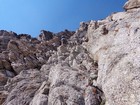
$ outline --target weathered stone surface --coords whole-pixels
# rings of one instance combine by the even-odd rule
[[[17,35],[16,33],[12,32],[8,32],[4,30],[0,30],[0,52],[5,51],[7,47],[8,42],[12,39],[15,39]]]
[[[83,89],[81,89],[85,87],[83,86],[86,85],[86,78],[84,78],[84,74],[82,77],[82,73],[81,75],[81,79],[79,75],[79,78],[78,76],[78,72],[74,70],[72,70],[72,68],[65,66],[62,67],[61,65],[57,65],[56,67],[52,68],[52,69],[49,76],[50,82],[51,82],[50,87],[51,87],[49,97],[48,104],[51,105],[57,105],[66,104],[71,105],[69,104],[81,105],[79,104],[84,105],[84,98],[82,92],[83,94]],[[83,78],[83,81],[80,82],[80,78],[81,80]],[[54,77],[55,75],[55,79]],[[82,86],[84,87],[81,87]]]
[[[8,79],[4,73],[0,73],[0,86],[2,86],[6,84],[7,80]]]
[[[140,6],[140,0],[129,0],[125,3],[124,8],[124,9],[129,10],[130,9],[139,8]]]
[[[40,36],[39,34],[39,38],[37,38],[41,41],[47,41],[53,38],[53,33],[48,31],[42,30]]]
[[[0,91],[0,105],[2,105],[7,97],[8,93],[7,91]]]
[[[9,59],[11,63],[11,65],[14,70],[17,74],[21,72],[20,71],[32,68],[37,68],[39,65],[38,66],[39,62],[34,54],[36,52],[32,52],[35,51],[35,48],[33,48],[29,45],[29,41],[28,43],[23,41],[15,40],[11,40],[8,44],[8,50],[10,51],[8,55],[9,55]]]
[[[120,14],[122,14],[122,18],[120,17],[119,13],[112,15],[115,21],[117,19],[116,23],[114,24],[113,25],[113,21],[109,22],[105,22],[104,24],[109,31],[106,35],[102,35],[102,26],[104,25],[100,25],[98,29],[93,29],[89,27],[87,36],[89,37],[89,41],[87,45],[88,50],[92,56],[92,57],[98,64],[99,69],[97,82],[99,87],[102,88],[106,98],[106,104],[109,105],[139,105],[140,103],[140,93],[139,89],[140,85],[140,80],[139,76],[140,72],[139,70],[140,66],[140,58],[139,60],[140,54],[139,55],[140,47],[139,49],[140,43],[140,36],[139,32],[140,20],[139,15],[140,17],[140,11],[138,8],[136,11],[132,11],[126,14],[124,12]],[[118,18],[121,18],[121,20],[118,20]]]
[[[72,32],[67,30],[54,34],[51,32],[45,30],[39,35],[40,39],[33,38],[29,35],[25,34],[16,35],[15,33],[1,30],[0,33],[0,101],[0,105],[140,105],[140,47],[140,17],[139,0],[129,0],[125,6],[126,12],[121,12],[115,13],[103,20],[85,22],[81,22],[79,28],[76,32]]]
[[[49,82],[44,81],[41,86],[36,93],[31,103],[29,104],[32,105],[48,105],[48,97],[50,89],[49,86],[50,85]]]
[[[85,91],[85,105],[100,105],[102,100],[101,97],[96,88],[89,86],[88,86]]]
[[[3,105],[29,105],[29,104],[33,98],[35,94],[35,93],[39,88],[42,83],[42,82],[46,80],[43,75],[44,74],[41,74],[38,70],[34,69],[32,70],[23,70],[20,74],[13,78],[9,80],[6,86],[5,87],[5,88],[9,93],[6,99],[6,100]]]

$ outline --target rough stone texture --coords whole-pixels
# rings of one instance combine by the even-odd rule
[[[12,39],[14,38],[18,35],[16,33],[12,32],[8,32],[4,30],[1,30],[0,33],[0,52],[5,51],[7,47],[7,45],[11,38]]]
[[[53,37],[53,33],[48,31],[42,30],[40,36],[39,34],[39,38],[37,38],[41,41],[47,41],[52,39]]]
[[[56,65],[56,67],[51,68],[50,74],[49,77],[51,83],[50,86],[51,88],[49,96],[49,100],[48,104],[51,105],[59,105],[63,104],[72,105],[70,104],[75,105],[84,105],[84,99],[83,94],[82,94],[84,89],[83,89],[84,87],[87,83],[85,75],[81,74],[83,73],[78,73],[78,71],[76,70],[72,70],[72,68],[66,66]]]
[[[140,105],[140,47],[140,17],[139,0],[129,0],[125,5],[126,12],[119,12],[112,15],[103,20],[85,22],[81,22],[79,29],[74,32],[66,30],[55,34],[51,32],[43,30],[41,34],[39,35],[39,39],[33,38],[30,35],[24,34],[17,35],[17,34],[13,32],[9,32],[2,30],[0,32],[0,105]]]
[[[3,87],[2,91],[6,91],[8,95],[1,101],[4,102],[3,105],[14,105],[12,104],[21,105],[57,105],[61,104],[76,105],[88,105],[93,103],[87,102],[86,98],[88,97],[85,92],[86,88],[89,86],[96,85],[97,73],[97,67],[92,60],[89,55],[86,49],[85,49],[80,45],[83,40],[79,41],[78,38],[73,41],[73,37],[77,36],[81,33],[83,38],[85,31],[83,33],[82,30],[85,30],[84,25],[79,29],[81,31],[74,34],[74,33],[67,30],[59,33],[53,38],[48,41],[43,41],[36,43],[30,42],[30,36],[24,35],[19,35],[16,40],[12,39],[8,42],[7,49],[7,53],[1,54],[1,58],[4,59],[1,63],[1,67],[5,72],[11,76],[7,76],[1,75],[2,78],[1,81]],[[65,40],[69,43],[65,43],[60,39],[65,37]],[[98,99],[91,101],[97,103],[101,103]],[[92,98],[96,97],[97,94],[93,94]],[[4,61],[7,62],[9,61],[9,63],[3,63]],[[32,43],[36,46],[31,46]],[[39,65],[42,68],[38,68]],[[13,74],[15,74],[14,76],[13,78]],[[76,41],[77,43],[73,42]]]
[[[99,67],[97,83],[98,85],[103,91],[105,95],[106,101],[106,105],[140,105],[140,52],[140,42],[140,26],[140,9],[136,9],[138,10],[129,11],[128,13],[124,12],[118,13],[112,15],[112,21],[108,20],[108,17],[107,19],[102,21],[98,21],[98,24],[101,23],[103,24],[99,25],[97,29],[94,28],[95,23],[93,22],[89,23],[91,24],[88,28],[87,35],[89,38],[89,42],[84,45],[89,48],[88,49],[94,60],[94,61],[98,62],[98,67]],[[109,30],[107,34],[105,36],[102,32],[104,27],[106,27],[106,30]]]
[[[139,8],[140,6],[140,0],[127,0],[129,1],[125,3],[124,8],[124,9],[129,10],[130,9]]]
[[[2,105],[7,97],[8,93],[7,91],[0,91],[0,105]]]
[[[46,79],[41,72],[35,69],[31,70],[32,69],[28,70],[24,70],[18,75],[13,78],[8,80],[6,87],[5,85],[5,90],[9,93],[7,98],[3,104],[4,105],[29,105],[29,104],[33,98],[35,94],[35,93],[39,88],[43,81],[47,80]]]

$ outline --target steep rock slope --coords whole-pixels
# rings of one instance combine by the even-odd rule
[[[92,56],[93,57],[94,61],[98,62],[98,77],[97,81],[98,85],[103,91],[105,95],[106,101],[106,105],[140,105],[140,12],[139,5],[140,1],[138,0],[131,0],[126,3],[125,7],[127,10],[127,12],[120,12],[112,15],[108,17],[104,20],[95,22],[94,21],[90,22],[87,33],[87,37],[89,38],[89,42],[85,44],[86,47]],[[134,8],[130,8],[130,6],[132,7]]]
[[[97,21],[81,22],[79,29],[74,32],[66,30],[62,32],[54,34],[54,33],[48,31],[42,30],[38,38],[39,39],[33,38],[29,35],[23,34],[18,35],[13,32],[9,32],[2,30],[0,32],[0,89],[0,105],[140,105],[140,47],[140,10],[139,6],[140,2],[139,0],[129,0],[124,7],[126,11],[113,14],[105,19]]]

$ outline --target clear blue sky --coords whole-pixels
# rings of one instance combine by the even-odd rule
[[[64,30],[64,29],[75,30],[79,27],[79,23],[82,21],[85,21],[102,19],[111,14],[112,12],[123,11],[122,7],[127,0],[0,0],[0,30],[5,29],[3,30],[13,31],[19,34],[24,33],[29,34],[33,36],[38,36],[38,35],[42,29],[49,30],[49,31],[58,32]]]

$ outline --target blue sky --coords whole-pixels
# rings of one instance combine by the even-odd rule
[[[3,30],[13,31],[19,34],[24,33],[29,34],[33,36],[38,36],[38,35],[42,29],[49,30],[49,31],[58,32],[64,30],[64,29],[75,30],[79,27],[79,23],[82,21],[96,20],[103,19],[107,16],[111,14],[112,12],[123,11],[122,7],[127,0],[0,0],[0,30],[5,29]]]

